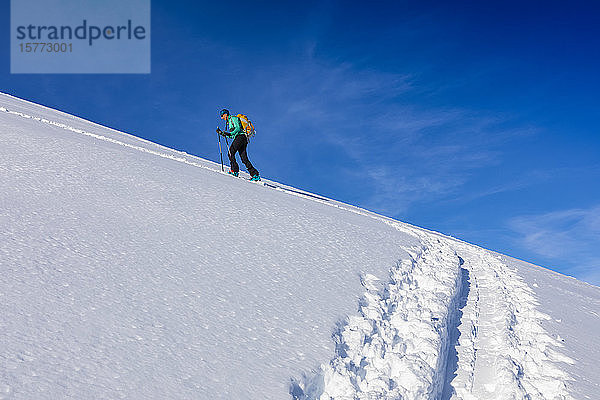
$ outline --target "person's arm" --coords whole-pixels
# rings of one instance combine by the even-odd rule
[[[217,126],[216,131],[217,133],[222,136],[227,138],[229,137],[229,133],[225,131],[223,131],[218,127]]]
[[[234,137],[240,133],[243,133],[243,128],[240,119],[237,117],[232,117],[234,116],[230,117],[229,122],[230,128],[229,137]]]

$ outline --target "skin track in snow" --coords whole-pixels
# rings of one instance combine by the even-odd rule
[[[470,279],[468,298],[462,310],[456,369],[456,376],[448,380],[449,384],[444,398],[469,399],[572,399],[565,384],[572,379],[560,367],[561,363],[574,364],[573,360],[557,351],[564,346],[544,330],[541,323],[551,318],[537,310],[538,303],[532,290],[498,256],[479,248],[457,243],[453,246],[465,261],[464,267],[468,272]]]
[[[454,309],[460,283],[460,260],[452,249],[438,238],[424,238],[423,248],[413,250],[409,260],[404,260],[391,270],[389,283],[383,286],[375,276],[365,276],[363,282],[366,292],[360,306],[360,315],[351,317],[336,336],[337,355],[329,364],[323,365],[318,375],[292,389],[297,398],[316,399],[437,399],[443,389],[448,348],[448,327],[450,311]]]
[[[290,393],[294,399],[342,400],[399,399],[415,400],[436,399],[451,400],[466,399],[572,400],[566,383],[572,380],[560,367],[575,362],[558,351],[563,346],[543,329],[541,323],[550,317],[536,310],[537,303],[533,291],[497,256],[488,251],[434,234],[413,230],[425,246],[412,252],[410,261],[406,260],[391,270],[389,283],[383,286],[376,277],[368,276],[362,280],[366,291],[357,316],[351,316],[334,336],[336,343],[336,357],[321,367],[316,375],[305,375],[302,380],[292,379]],[[407,230],[402,225],[394,224],[399,229]]]

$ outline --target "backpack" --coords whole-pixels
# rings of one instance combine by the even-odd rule
[[[247,137],[249,139],[254,136],[256,132],[254,127],[252,123],[246,115],[242,114],[236,114],[239,119],[241,123]]]

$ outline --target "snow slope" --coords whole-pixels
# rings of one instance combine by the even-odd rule
[[[241,399],[571,399],[597,398],[600,391],[600,343],[596,335],[600,325],[600,289],[449,237],[395,221],[361,209],[272,182],[276,189],[222,175],[219,165],[69,115],[5,95],[0,97],[0,399]]]

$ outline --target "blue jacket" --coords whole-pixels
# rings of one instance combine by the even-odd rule
[[[228,118],[227,123],[227,127],[229,131],[230,132],[223,132],[229,137],[235,139],[238,135],[243,134],[245,134],[242,124],[240,120],[237,116],[231,116],[231,114]]]

